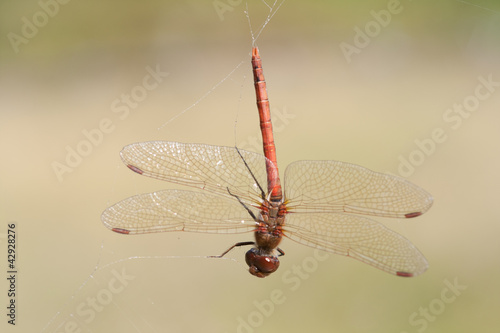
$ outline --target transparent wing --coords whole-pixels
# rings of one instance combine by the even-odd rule
[[[432,196],[421,188],[399,177],[375,172],[357,165],[335,161],[298,161],[289,165],[285,173],[285,198],[289,200],[288,206],[292,212],[340,212],[353,213],[377,216],[407,218],[419,216],[428,210],[433,202]]]
[[[302,244],[337,254],[351,257],[373,266],[389,273],[400,276],[416,276],[427,270],[428,264],[425,258],[420,252],[410,241],[379,223],[363,217],[339,213],[321,213],[299,214],[290,213],[286,217],[286,225],[284,234],[291,239]]]
[[[149,177],[203,189],[213,193],[229,197],[228,188],[233,195],[237,195],[245,204],[254,204],[261,196],[261,191],[257,183],[264,189],[267,189],[266,159],[263,155],[251,152],[240,150],[242,157],[234,147],[213,146],[201,144],[188,144],[175,142],[157,141],[130,144],[124,147],[120,154],[123,161],[129,168],[138,173]],[[247,163],[248,169],[245,165],[243,159]]]
[[[101,218],[105,226],[116,232],[127,234],[137,234],[173,231],[185,231],[211,233],[241,233],[254,230],[256,224],[249,214],[237,200],[198,192],[174,190],[166,190],[146,194],[142,194],[131,197],[117,203],[104,211]]]

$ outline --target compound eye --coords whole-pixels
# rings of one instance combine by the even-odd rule
[[[254,248],[247,252],[245,257],[246,261],[249,266],[249,270],[252,275],[259,277],[264,277],[276,271],[279,267],[279,261],[277,257],[273,256],[263,255],[259,255],[256,249]]]

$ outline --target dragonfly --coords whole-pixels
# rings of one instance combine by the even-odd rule
[[[284,237],[313,248],[353,258],[389,273],[402,277],[417,276],[428,269],[428,262],[419,250],[407,239],[368,217],[371,216],[404,219],[417,217],[429,210],[433,202],[432,196],[424,190],[400,177],[376,172],[354,164],[329,160],[305,160],[292,162],[286,169],[282,187],[279,174],[273,135],[269,101],[258,47],[252,47],[252,64],[264,155],[232,147],[163,141],[140,142],[125,146],[120,154],[125,166],[140,175],[200,189],[196,191],[170,189],[132,196],[109,207],[102,214],[101,219],[106,227],[117,233],[126,235],[178,231],[221,234],[254,232],[254,240],[236,243],[218,257],[222,257],[235,247],[253,245],[244,257],[250,273],[257,277],[265,277],[276,271],[280,265],[279,258],[285,254],[279,246]]]

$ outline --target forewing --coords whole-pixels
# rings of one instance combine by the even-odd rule
[[[241,233],[255,230],[255,222],[245,208],[235,198],[229,199],[200,192],[173,190],[161,191],[133,196],[117,203],[104,211],[101,218],[105,226],[116,232],[127,234],[137,234],[172,231],[185,231],[211,233]],[[254,213],[259,214],[255,209]]]
[[[419,187],[402,178],[386,174],[378,173],[357,165],[335,161],[298,161],[289,165],[285,173],[285,197],[289,201],[288,206],[292,212],[341,212],[390,217],[407,218],[419,216],[424,213],[431,207],[433,200],[431,195]]]
[[[379,223],[360,216],[337,213],[325,213],[295,214],[291,213],[286,216],[285,236],[297,242],[308,246],[337,254],[351,257],[373,266],[389,273],[400,276],[415,276],[423,273],[429,267],[426,259],[412,243],[402,236],[392,231]]]
[[[150,177],[170,182],[199,188],[228,197],[236,195],[247,204],[254,204],[261,196],[260,185],[264,190],[267,186],[266,169],[266,158],[261,154],[240,150],[241,156],[235,147],[212,146],[201,144],[189,144],[174,142],[156,141],[131,144],[124,147],[120,154],[124,163],[135,172]]]

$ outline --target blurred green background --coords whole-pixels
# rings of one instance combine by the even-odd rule
[[[499,197],[500,87],[480,88],[480,77],[500,83],[500,6],[497,1],[285,1],[257,39],[267,80],[281,173],[293,160],[308,159],[340,160],[362,165],[373,170],[403,175],[435,196],[435,206],[422,217],[405,221],[379,220],[412,241],[429,260],[430,270],[413,279],[396,278],[357,261],[332,255],[319,262],[313,250],[285,239],[282,244],[286,254],[277,273],[263,280],[253,277],[245,271],[244,249],[234,251],[228,261],[186,257],[218,254],[234,243],[252,239],[252,235],[159,234],[127,237],[112,233],[101,224],[100,213],[108,206],[131,195],[175,187],[135,175],[122,164],[118,152],[127,144],[140,141],[163,140],[234,146],[259,151],[257,116],[249,55],[252,41],[246,10],[255,36],[268,15],[273,2],[253,1],[67,1],[1,1],[0,6],[0,104],[0,142],[3,159],[0,165],[1,270],[6,273],[6,235],[8,222],[18,223],[18,321],[15,328],[1,320],[2,332],[71,332],[75,326],[85,332],[443,332],[498,331],[500,230],[497,202]],[[169,74],[136,105],[118,111],[116,100],[142,86],[149,67]],[[56,175],[53,165],[64,165],[69,149],[83,149],[86,155]],[[89,146],[85,133],[94,133],[101,125],[107,130]],[[1,304],[8,304],[6,280],[0,283]],[[346,58],[340,45],[357,46],[357,51]],[[435,130],[441,131],[441,142],[429,144]],[[413,160],[413,166],[402,173],[401,160]],[[447,111],[466,102],[471,111]],[[309,270],[308,275],[296,275],[295,265]],[[356,37],[356,32],[369,28],[370,37]],[[477,88],[488,95],[474,99]],[[428,144],[424,153],[415,141]]]

